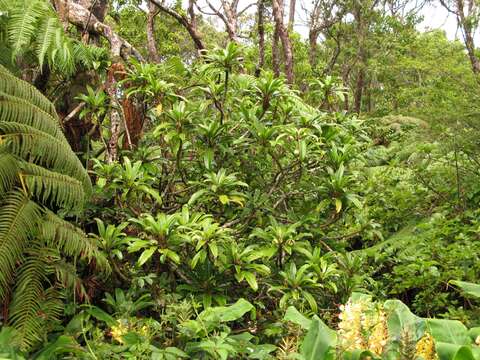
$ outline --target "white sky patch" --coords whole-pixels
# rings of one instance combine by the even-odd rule
[[[423,8],[423,10],[420,12],[424,19],[422,23],[417,27],[421,31],[427,31],[435,29],[441,29],[445,31],[448,39],[453,40],[457,38],[461,38],[461,34],[460,31],[457,31],[457,25],[455,17],[451,14],[443,7],[439,4],[431,4]]]

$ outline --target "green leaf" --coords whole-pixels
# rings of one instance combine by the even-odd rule
[[[249,272],[243,272],[244,276],[245,279],[251,288],[255,291],[259,290],[258,289],[258,284],[256,278],[256,277],[253,273]]]
[[[388,314],[387,323],[389,333],[396,337],[399,342],[400,338],[400,334],[407,333],[414,337],[413,340],[418,341],[423,336],[425,327],[425,321],[411,312],[407,305],[398,300],[387,300],[384,304],[384,308],[387,314]]]
[[[467,346],[448,343],[442,342],[436,342],[436,350],[439,356],[440,360],[476,360],[472,353],[472,349]]]
[[[163,255],[165,256],[175,263],[178,264],[180,263],[180,256],[175,252],[169,249],[159,249],[158,251]]]
[[[283,320],[292,322],[296,324],[301,326],[302,328],[306,330],[310,328],[313,321],[307,318],[297,310],[294,306],[291,306],[287,308],[284,318],[283,319]]]
[[[452,344],[461,345],[465,345],[470,343],[468,334],[467,329],[461,322],[456,320],[434,319],[426,319],[426,325],[430,333],[436,341],[441,342]]]
[[[207,191],[206,189],[201,189],[193,194],[190,198],[187,204],[190,205],[194,204],[198,199],[204,195]]]
[[[342,207],[342,203],[341,199],[337,199],[339,198],[335,199],[335,204],[336,212],[339,213],[341,211]]]
[[[208,321],[217,316],[220,322],[228,322],[237,320],[241,318],[246,313],[250,311],[254,308],[252,304],[245,299],[241,298],[235,303],[229,306],[225,307],[213,307],[205,310],[199,315],[199,319],[206,321]]]
[[[337,335],[335,331],[331,329],[318,318],[312,319],[310,327],[306,336],[301,346],[301,353],[306,360],[335,360],[335,349],[337,341]]]
[[[460,281],[452,280],[454,281],[451,281],[452,284],[457,286],[462,289],[461,290],[467,294],[477,298],[480,298],[480,285],[468,282]]]
[[[115,319],[103,310],[95,306],[88,306],[86,310],[88,314],[89,314],[99,320],[103,321],[109,326],[115,326],[117,323]]]
[[[216,244],[217,243],[211,242],[208,245],[208,247],[211,253],[215,259],[218,257],[218,248]]]
[[[350,351],[346,351],[343,355],[343,360],[371,360],[382,359],[371,352],[367,350],[364,350],[358,349],[356,350]]]
[[[228,196],[226,195],[221,195],[219,196],[218,197],[219,201],[224,205],[228,204],[229,202],[230,201]]]
[[[138,260],[137,263],[138,266],[142,266],[146,261],[148,261],[153,254],[156,250],[156,248],[154,247],[152,247],[148,249],[144,251],[143,251]]]

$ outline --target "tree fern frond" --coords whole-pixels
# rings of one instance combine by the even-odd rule
[[[73,265],[61,260],[53,262],[52,267],[55,273],[57,281],[61,283],[64,288],[75,289],[76,294],[78,294],[80,298],[87,298],[88,300],[88,295],[83,285],[82,279],[78,276],[75,268]]]
[[[22,162],[20,166],[22,171],[19,175],[25,183],[28,190],[40,203],[55,205],[67,209],[81,209],[84,203],[85,199],[82,183],[74,178],[67,175],[60,174],[30,163]]]
[[[39,342],[47,330],[63,312],[61,285],[79,284],[72,266],[63,263],[72,257],[94,262],[106,271],[110,270],[108,261],[98,249],[94,241],[73,225],[61,219],[48,210],[49,205],[71,208],[82,204],[86,193],[91,192],[91,183],[86,171],[62,134],[54,107],[41,93],[0,66],[0,302],[7,301],[7,294],[12,294],[7,324],[19,330],[23,349],[29,349]],[[29,0],[12,0],[23,4]]]
[[[1,91],[7,94],[21,98],[37,106],[41,109],[48,113],[55,118],[57,118],[56,110],[53,104],[42,94],[34,87],[30,84],[18,78],[13,75],[4,67],[0,65],[0,91]]]
[[[18,191],[8,193],[4,199],[0,207],[0,300],[4,300],[9,286],[12,280],[15,270],[29,239],[35,231],[41,218],[41,210],[39,206],[27,198],[25,195]]]
[[[86,68],[91,68],[93,61],[98,61],[103,59],[106,60],[109,56],[108,52],[105,48],[89,45],[85,45],[84,43],[77,41],[72,43],[73,49],[73,55],[75,60]]]
[[[46,215],[41,227],[41,235],[46,240],[48,245],[56,248],[63,253],[69,256],[84,258],[90,261],[94,259],[98,268],[108,273],[111,271],[108,261],[102,253],[98,249],[94,239],[90,238],[82,231],[70,223],[61,219],[50,211]]]
[[[26,50],[32,41],[32,39],[38,30],[38,25],[39,19],[46,16],[48,9],[42,1],[34,0],[25,0],[21,2],[20,6],[10,8],[11,13],[9,17],[8,30],[9,39],[12,46],[14,56],[15,55],[19,54]]]
[[[42,22],[39,31],[39,35],[36,40],[36,52],[40,67],[41,70],[45,59],[47,55],[51,49],[54,42],[55,33],[58,28],[58,19],[54,17],[49,17]]]
[[[50,168],[61,173],[71,176],[80,180],[84,186],[85,191],[88,195],[91,190],[91,182],[81,162],[72,151],[68,143],[54,137],[44,132],[27,125],[11,122],[0,122],[0,141],[5,142],[11,149],[12,153],[20,157],[26,161],[30,161]]]
[[[65,35],[62,27],[58,27],[55,32],[55,45],[51,53],[51,64],[62,72],[69,75],[73,73],[75,69],[75,61],[73,53],[72,41],[68,38]]]
[[[37,106],[23,99],[0,92],[0,121],[11,122],[16,122],[31,126],[37,129],[47,133],[55,137],[66,140],[64,136],[58,120]]]
[[[0,146],[0,201],[5,193],[11,190],[17,178],[18,171],[19,169],[17,160],[14,156],[9,153],[5,151],[4,147]]]
[[[9,9],[9,4],[8,0],[0,0],[0,11],[5,12]]]
[[[13,326],[20,334],[22,342],[22,346],[25,350],[30,347],[40,340],[46,323],[59,318],[62,313],[63,304],[58,298],[58,292],[53,289],[45,291],[44,286],[48,281],[48,273],[51,269],[48,265],[47,259],[54,258],[55,254],[50,249],[41,247],[36,241],[35,245],[30,248],[26,259],[21,265],[18,272],[15,287],[10,305],[10,312],[9,325]]]

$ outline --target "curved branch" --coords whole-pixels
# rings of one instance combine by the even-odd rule
[[[197,50],[201,53],[205,48],[201,36],[197,29],[195,20],[193,12],[193,0],[190,0],[189,9],[189,13],[192,18],[189,20],[187,16],[180,14],[174,10],[166,6],[159,0],[148,0],[153,4],[161,11],[174,18],[187,30],[193,41]]]
[[[116,58],[120,56],[126,60],[131,54],[140,61],[145,61],[140,53],[140,52],[129,43],[121,37],[109,26],[103,23],[85,7],[77,3],[69,2],[67,7],[65,3],[67,0],[61,0],[67,10],[67,16],[68,22],[86,31],[103,36],[109,41],[112,55]]]

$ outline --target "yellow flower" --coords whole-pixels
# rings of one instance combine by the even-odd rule
[[[341,311],[339,317],[341,321],[338,325],[339,345],[344,350],[364,349],[366,344],[362,336],[362,312],[366,307],[364,302],[357,302],[355,303],[349,300],[345,305],[340,307]]]
[[[129,330],[127,325],[121,320],[117,320],[118,325],[116,326],[112,326],[110,330],[110,335],[111,333],[112,338],[118,342],[123,344],[124,340],[123,342],[122,336],[126,334]]]
[[[435,343],[433,337],[429,334],[427,333],[417,342],[416,347],[416,351],[415,356],[417,357],[421,357],[425,360],[437,360],[438,356],[435,349]]]
[[[362,299],[361,301],[355,302],[349,301],[346,305],[340,307],[341,311],[339,317],[341,321],[338,325],[339,345],[340,350],[347,351],[361,349],[367,349],[380,356],[383,352],[388,340],[388,330],[385,312],[373,304],[370,299]]]
[[[368,339],[368,349],[377,355],[381,355],[387,343],[388,339],[388,330],[387,326],[386,315],[383,310],[379,310],[374,316],[374,320],[372,329]]]

